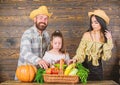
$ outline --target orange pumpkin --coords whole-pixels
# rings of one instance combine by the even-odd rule
[[[16,75],[18,79],[19,80],[25,82],[32,82],[34,78],[37,71],[36,67],[32,65],[22,65],[18,67],[16,71]]]

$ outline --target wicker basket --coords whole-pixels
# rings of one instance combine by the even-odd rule
[[[79,81],[79,77],[77,76],[67,76],[63,75],[49,74],[44,74],[43,76],[44,78],[44,82],[51,83],[78,83]]]

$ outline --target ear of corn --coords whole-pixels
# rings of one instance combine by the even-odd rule
[[[75,68],[76,64],[74,63],[73,63],[69,65],[68,66],[65,70],[64,75],[69,75],[70,71],[74,68]]]

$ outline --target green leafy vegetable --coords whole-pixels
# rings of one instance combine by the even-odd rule
[[[43,75],[45,72],[45,70],[41,68],[40,67],[37,71],[35,78],[35,81],[38,83],[44,83],[44,80]]]
[[[60,68],[60,64],[54,64],[55,67]],[[67,66],[65,63],[63,66],[63,68],[64,70]]]
[[[88,73],[89,75],[89,70],[82,65],[81,63],[77,63],[76,66],[78,69],[77,75],[78,75],[82,83],[85,84],[87,83]]]

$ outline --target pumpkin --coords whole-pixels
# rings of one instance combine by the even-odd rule
[[[36,67],[32,65],[22,65],[18,67],[16,71],[16,75],[18,79],[19,80],[23,82],[32,82],[34,78],[37,71]]]

